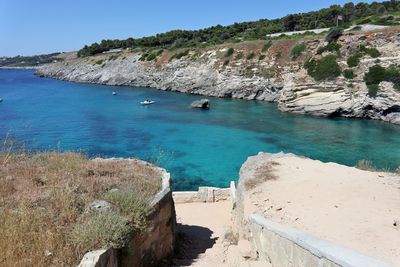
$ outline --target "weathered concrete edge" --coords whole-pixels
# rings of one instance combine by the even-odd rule
[[[364,255],[346,248],[334,244],[289,227],[271,221],[258,214],[254,213],[249,216],[250,222],[257,224],[266,229],[292,242],[320,258],[325,258],[343,267],[393,267],[392,265]]]

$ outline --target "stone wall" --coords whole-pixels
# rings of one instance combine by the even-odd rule
[[[151,204],[152,209],[148,216],[149,225],[146,231],[136,236],[130,241],[126,247],[120,250],[115,250],[111,248],[106,250],[100,250],[88,252],[83,258],[78,267],[107,267],[130,266],[140,267],[141,266],[158,266],[163,260],[171,255],[174,250],[176,222],[175,208],[170,187],[170,174],[161,168],[163,178],[162,189],[154,198]]]
[[[391,265],[363,255],[348,249],[341,247],[286,226],[275,223],[266,219],[262,216],[257,214],[251,214],[249,220],[252,238],[254,244],[257,250],[260,259],[271,262],[274,267],[293,266],[299,266],[310,267],[314,266],[323,267],[337,267],[341,266],[352,267],[390,267]]]
[[[199,187],[198,191],[191,191],[173,192],[173,196],[175,204],[176,203],[182,203],[203,202],[211,202],[209,203],[225,200],[232,199],[231,194],[231,189],[229,188],[204,187],[203,187]]]

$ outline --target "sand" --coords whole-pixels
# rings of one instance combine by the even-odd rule
[[[174,266],[191,266],[206,267],[210,266],[229,267],[269,267],[271,264],[248,260],[244,260],[240,254],[241,248],[237,246],[228,243],[224,237],[226,232],[231,228],[231,217],[232,205],[231,201],[223,201],[212,203],[193,203],[175,204],[179,232],[183,232],[185,237],[189,240],[185,246],[184,257],[180,257],[173,260]]]
[[[245,215],[256,211],[263,214],[270,220],[297,228],[318,237],[349,248],[364,254],[387,262],[400,267],[400,175],[386,173],[365,171],[332,163],[327,163],[288,155],[273,161],[280,163],[273,169],[278,179],[265,182],[250,191],[245,200]]]

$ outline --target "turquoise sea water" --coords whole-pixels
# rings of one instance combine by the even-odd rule
[[[32,71],[22,71],[0,70],[0,98],[5,99],[0,104],[0,140],[10,131],[16,140],[24,142],[27,147],[34,150],[56,149],[65,150],[81,150],[91,156],[116,157],[136,157],[158,163],[172,173],[175,190],[185,190],[194,189],[201,185],[228,186],[230,180],[238,178],[239,168],[249,155],[254,155],[261,151],[272,152],[289,152],[324,161],[331,161],[352,166],[362,159],[370,160],[375,165],[382,168],[394,168],[400,165],[400,127],[376,121],[365,120],[318,118],[279,112],[274,104],[251,101],[210,98],[212,108],[208,111],[189,109],[190,102],[203,97],[145,88],[117,87],[73,83],[35,77]],[[149,106],[141,106],[139,102],[147,98],[155,100],[156,104]],[[112,96],[112,91],[118,91],[118,96]]]

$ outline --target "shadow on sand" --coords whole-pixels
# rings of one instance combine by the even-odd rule
[[[176,250],[170,266],[188,266],[203,253],[208,249],[212,248],[216,242],[217,238],[212,238],[213,232],[207,228],[194,225],[185,225],[178,223],[177,227]]]

